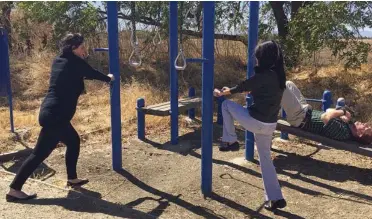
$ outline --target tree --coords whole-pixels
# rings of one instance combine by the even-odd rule
[[[358,67],[362,63],[366,62],[368,54],[371,48],[369,44],[362,42],[358,30],[364,27],[371,27],[372,17],[372,2],[357,2],[351,1],[347,2],[272,1],[261,3],[261,11],[259,27],[260,39],[269,39],[278,38],[282,43],[286,56],[286,63],[290,66],[295,66],[301,61],[301,57],[306,57],[323,48],[329,48],[334,56],[346,61],[345,67]],[[33,20],[41,22],[48,22],[54,25],[54,34],[57,38],[67,31],[79,31],[89,36],[105,29],[105,22],[107,18],[107,12],[105,2],[99,5],[88,2],[21,2],[16,4],[25,10]],[[215,15],[215,27],[216,31],[215,38],[242,42],[247,46],[247,22],[249,2],[223,2],[216,2]],[[169,8],[166,2],[136,2],[135,13],[132,15],[131,2],[118,2],[119,9],[118,18],[128,23],[128,27],[134,21],[142,26],[159,27],[166,33],[168,32]],[[202,37],[202,7],[200,2],[179,2],[179,16],[180,32],[185,36]],[[274,34],[276,28],[278,35]]]
[[[9,49],[12,50],[11,29],[11,22],[10,18],[11,10],[13,6],[13,2],[11,1],[7,2],[0,2],[0,7],[1,11],[0,18],[0,26],[4,27],[9,35],[10,36],[8,39]]]

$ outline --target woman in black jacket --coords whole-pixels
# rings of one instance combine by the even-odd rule
[[[259,156],[265,192],[265,198],[267,202],[264,207],[269,210],[273,210],[279,208],[283,208],[287,205],[283,197],[277,176],[275,168],[272,161],[270,152],[272,141],[272,135],[275,130],[282,97],[284,91],[286,87],[286,76],[284,68],[284,63],[282,51],[279,45],[273,41],[269,41],[258,45],[255,51],[255,56],[257,63],[254,69],[256,74],[248,79],[231,88],[225,87],[221,90],[215,89],[214,94],[216,97],[238,93],[249,92],[253,97],[253,104],[246,108],[239,104],[229,100],[225,100],[222,104],[223,124],[223,130],[222,143],[220,147],[220,151],[239,150],[239,145],[234,125],[234,120],[236,120],[247,130],[255,134],[256,145]]]
[[[67,185],[72,186],[83,185],[89,182],[87,179],[78,179],[76,169],[80,148],[80,139],[78,134],[70,122],[75,113],[79,97],[84,90],[84,79],[94,79],[106,82],[111,82],[114,78],[112,74],[105,75],[94,69],[84,60],[87,56],[87,52],[84,46],[84,38],[79,34],[69,34],[62,40],[61,47],[61,54],[54,59],[51,69],[50,84],[45,98],[42,103],[39,115],[39,124],[42,126],[37,143],[32,153],[22,165],[10,186],[10,190],[6,197],[7,201],[28,200],[36,197],[36,194],[28,195],[21,191],[24,184],[27,179],[33,172],[51,153],[55,149],[58,142],[63,142],[67,147],[65,159],[67,171]]]

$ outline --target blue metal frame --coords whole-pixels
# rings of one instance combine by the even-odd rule
[[[143,98],[139,98],[138,100],[137,98],[137,133],[138,139],[143,140],[145,140],[145,113],[139,109],[145,107],[145,100]]]
[[[169,11],[169,48],[170,70],[170,106],[171,110],[170,114],[171,120],[171,144],[178,144],[178,118],[179,114],[178,109],[178,77],[176,69],[174,65],[175,60],[178,54],[178,3],[173,1],[169,3],[170,8]]]
[[[247,78],[253,77],[254,73],[254,68],[256,60],[255,61],[254,52],[255,48],[257,44],[258,38],[258,32],[259,10],[259,2],[255,1],[250,1],[250,6],[248,36],[248,59]],[[245,134],[245,159],[250,161],[254,160],[254,136],[252,132],[246,131]],[[253,103],[253,99],[251,95],[247,95],[246,100],[247,102],[247,106],[249,106]]]
[[[189,91],[188,95],[190,99],[191,98],[195,97],[196,94],[195,89],[196,88],[191,87],[190,86]],[[188,112],[188,117],[191,119],[195,119],[195,109],[193,108],[191,109],[189,109]]]
[[[186,63],[201,63],[209,61],[207,59],[199,58],[187,58],[186,61]]]
[[[213,99],[214,77],[214,28],[215,6],[215,2],[203,2],[203,38],[202,45],[203,43],[203,48],[202,52],[203,58],[208,60],[208,62],[203,62],[202,69],[202,140],[201,138],[202,145],[202,151],[201,158],[202,156],[201,179],[201,187],[203,195],[209,195],[212,191],[212,156],[213,150],[212,146],[213,138]]]
[[[109,56],[109,65],[110,73],[113,74],[116,80],[111,84],[111,115],[112,137],[112,166],[114,170],[122,170],[122,160],[121,123],[121,115],[120,92],[120,79],[119,56],[118,31],[118,17],[117,2],[107,2],[108,30],[108,34]]]
[[[6,31],[4,28],[0,28],[0,38],[1,36],[0,45],[0,56],[2,61],[1,70],[5,76],[6,84],[6,91],[8,99],[10,115],[10,120],[11,132],[15,133],[14,132],[14,128],[13,109],[12,93],[10,75],[9,57],[8,36]]]
[[[109,51],[109,48],[94,48],[93,50],[96,52],[105,52]]]

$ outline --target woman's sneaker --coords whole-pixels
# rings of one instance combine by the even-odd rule
[[[277,210],[275,209],[281,208],[279,209],[286,207],[287,204],[286,203],[285,199],[279,199],[281,200],[269,201],[264,205],[265,209],[272,211]]]
[[[224,142],[223,141],[219,147],[219,151],[237,151],[241,148],[240,147],[238,142],[235,142],[231,144]]]

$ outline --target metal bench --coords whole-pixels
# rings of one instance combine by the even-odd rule
[[[310,140],[315,141],[334,148],[336,149],[340,149],[367,156],[372,157],[372,145],[363,145],[357,142],[353,141],[338,141],[312,133],[303,130],[292,126],[287,122],[283,120],[278,120],[276,129],[280,131],[294,135],[300,137]]]
[[[171,111],[170,102],[165,102],[158,104],[152,105],[145,107],[138,107],[137,110],[144,113],[145,114],[157,116],[169,116]],[[188,98],[179,99],[178,101],[178,105],[179,113],[184,113],[190,109],[193,109],[200,106],[202,99],[203,98],[197,97],[186,97]]]

